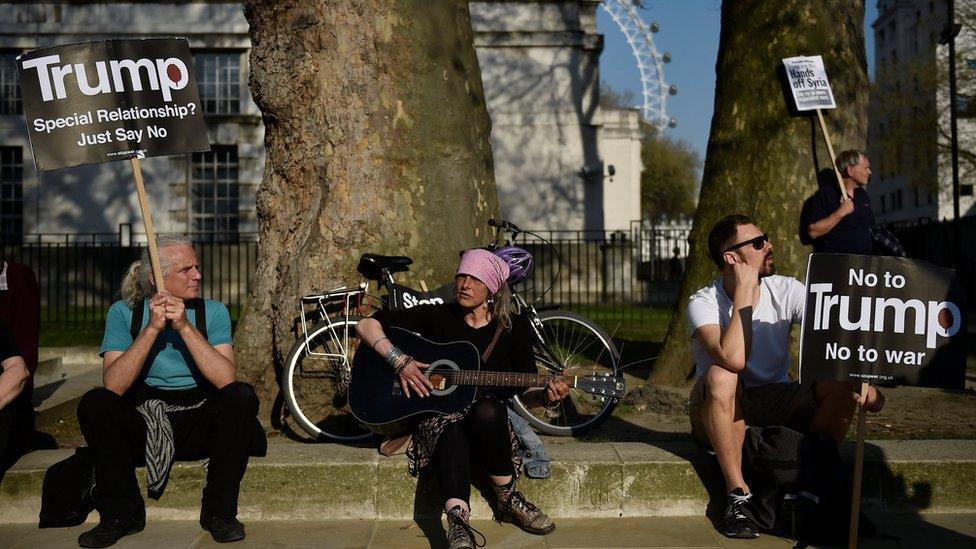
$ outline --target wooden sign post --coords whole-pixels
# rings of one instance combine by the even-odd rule
[[[147,237],[147,241],[154,282],[157,292],[164,288],[164,280],[157,247],[156,237],[142,175],[140,161],[138,157],[134,157],[130,159],[133,170],[136,186],[139,204]]]
[[[822,109],[817,108],[816,111],[823,136],[827,147],[831,162],[832,171],[834,172],[841,194],[842,199],[847,197],[846,187],[844,185],[841,173],[839,171],[836,166],[836,157],[833,150],[832,145],[825,121],[822,113]]]
[[[866,416],[864,406],[867,395],[869,384],[862,381],[860,389],[860,397],[858,402],[856,442],[852,492],[850,524],[848,542],[849,549],[853,549],[857,547],[859,519],[859,509],[861,497],[861,492],[866,421]]]

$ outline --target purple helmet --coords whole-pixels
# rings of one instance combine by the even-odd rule
[[[493,252],[508,264],[510,272],[507,282],[511,285],[513,285],[523,281],[531,275],[534,265],[534,260],[532,254],[526,250],[522,248],[514,246],[505,246]]]

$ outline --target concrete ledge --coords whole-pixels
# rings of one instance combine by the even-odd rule
[[[301,444],[274,438],[269,446],[269,457],[252,459],[242,487],[240,509],[243,520],[401,519],[439,516],[436,482],[424,475],[419,483],[408,475],[404,456],[385,458],[370,449],[327,444]],[[696,450],[690,441],[651,445],[640,443],[574,443],[550,444],[554,477],[545,481],[521,479],[520,490],[554,517],[622,517],[703,514],[710,499],[705,484],[722,489],[714,458]],[[863,508],[877,512],[916,510],[935,512],[970,512],[976,509],[976,440],[954,441],[881,441],[867,442]],[[47,467],[71,454],[70,449],[32,452],[7,473],[0,487],[0,523],[29,523],[37,521],[43,477]],[[161,502],[149,502],[148,513],[152,519],[195,520],[206,472],[195,462],[177,463]],[[489,516],[487,505],[475,489],[472,501],[477,516]]]

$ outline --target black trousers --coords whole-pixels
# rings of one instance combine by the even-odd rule
[[[186,404],[207,395],[198,389],[182,391],[167,391],[145,387],[133,398],[124,398],[104,388],[93,389],[84,395],[78,406],[78,418],[82,433],[93,454],[96,481],[95,504],[102,518],[131,518],[145,515],[145,503],[140,494],[134,467],[145,464],[146,425],[135,405],[150,398],[158,398],[170,404]],[[210,395],[205,404],[198,408],[168,414],[173,429],[176,461],[209,458],[207,483],[203,491],[202,508],[212,515],[229,518],[236,517],[240,484],[245,471],[254,434],[254,424],[258,408],[258,399],[252,387],[244,382],[235,382]]]
[[[464,419],[447,425],[442,432],[435,448],[433,464],[436,468],[442,496],[446,500],[454,498],[469,502],[471,489],[471,461],[473,456],[482,464],[489,475],[504,476],[514,474],[507,408],[497,397],[485,396],[475,402]]]
[[[0,480],[8,469],[16,463],[18,459],[30,449],[34,428],[34,411],[29,399],[23,392],[7,406],[0,410]]]

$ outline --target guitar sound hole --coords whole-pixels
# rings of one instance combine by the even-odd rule
[[[434,386],[431,394],[437,396],[443,396],[449,394],[455,390],[457,386],[449,383],[448,380],[452,371],[459,371],[460,369],[457,364],[450,360],[442,359],[432,363],[426,374]]]

